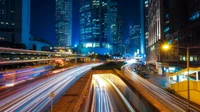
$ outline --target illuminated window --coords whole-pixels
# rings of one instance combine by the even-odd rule
[[[198,61],[197,55],[194,55],[194,61]]]
[[[168,32],[170,28],[168,27],[167,26],[164,30],[164,32]]]
[[[186,61],[186,57],[184,55],[183,57],[183,61]]]
[[[86,46],[86,48],[92,47],[92,43],[87,43]]]
[[[200,12],[198,12],[200,11],[196,12],[188,19],[192,21],[197,19],[200,18]]]
[[[99,43],[95,43],[94,42],[93,47],[100,47],[100,44]]]
[[[183,61],[183,57],[184,56],[180,55],[180,61]]]
[[[190,56],[190,61],[194,61],[194,57],[192,56]]]

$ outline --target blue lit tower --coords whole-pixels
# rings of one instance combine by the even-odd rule
[[[146,48],[148,41],[148,1],[150,0],[140,0],[140,6],[141,10],[140,8],[141,16],[141,54],[146,54],[147,52]]]
[[[117,2],[110,2],[110,29],[111,43],[113,47],[113,54],[118,54],[119,52],[119,43],[118,34],[119,36],[118,32],[119,24],[118,9],[117,5],[118,6]]]
[[[7,41],[15,43],[22,43],[29,47],[29,41],[30,33],[29,35],[30,29],[30,0],[0,0],[0,37],[0,41]]]
[[[56,0],[56,46],[59,47],[66,47],[71,46],[72,38],[72,0]]]
[[[112,49],[112,47],[109,43],[110,41],[108,35],[109,37],[109,30],[108,23],[109,16],[108,9],[109,11],[107,0],[81,0],[80,7],[80,35],[79,42],[81,50],[81,53],[86,53],[84,54],[92,53],[96,53],[101,54],[110,53]]]
[[[130,52],[129,51],[130,55],[133,55],[138,54],[139,55],[141,48],[141,32],[140,25],[133,25],[135,26],[130,25],[129,28],[129,32],[130,42],[129,46],[130,50],[129,48]]]

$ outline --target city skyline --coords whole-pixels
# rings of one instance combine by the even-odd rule
[[[97,0],[0,0],[0,112],[69,112],[67,111],[82,112],[140,112],[200,112],[200,0]]]
[[[52,8],[55,7],[55,1],[53,0],[43,0],[39,2],[38,1],[40,0],[32,0],[31,3],[32,3],[31,10],[32,10],[31,15],[31,34],[34,36],[42,38],[49,41],[54,45],[55,45],[56,39],[55,32],[53,32],[55,28],[55,9]],[[122,24],[124,25],[123,30],[124,34],[123,32],[124,41],[127,37],[128,38],[129,33],[128,32],[129,24],[140,24],[139,14],[140,15],[139,9],[140,11],[139,4],[139,0],[136,0],[132,1],[126,0],[126,2],[123,2],[119,0],[119,12],[121,13],[123,20],[124,23]],[[79,12],[80,0],[73,0],[73,19],[71,20],[74,20],[72,30],[73,28],[72,39],[72,45],[77,45],[79,42],[79,34],[76,32],[79,32],[79,22],[75,22],[78,21],[79,21]]]

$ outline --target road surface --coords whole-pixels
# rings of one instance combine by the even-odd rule
[[[5,97],[0,100],[0,112],[7,112],[20,111],[24,112],[40,111],[45,111],[49,110],[51,102],[51,101],[57,101],[66,91],[68,89],[72,86],[74,82],[80,78],[86,72],[91,69],[91,67],[98,65],[96,64],[91,64],[89,65],[81,66],[70,70],[51,77],[45,80],[39,80],[37,83],[37,81],[30,85],[24,87],[24,89],[19,88],[20,90],[16,91],[16,93],[10,95]],[[53,100],[51,99],[50,95],[51,91],[55,95]],[[11,92],[13,91],[8,91]]]
[[[134,112],[134,109],[131,107],[129,108],[127,105],[131,106],[125,97],[123,95],[110,80],[100,75],[94,75],[93,78],[94,90],[92,108],[92,112],[129,112],[130,109],[132,112]]]

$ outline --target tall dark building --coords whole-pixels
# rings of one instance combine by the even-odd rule
[[[30,33],[29,35],[30,29],[30,0],[0,0],[0,41],[7,41],[15,43],[22,43],[26,45],[28,49],[29,45],[29,41]]]
[[[167,71],[170,66],[170,72],[174,72],[182,68],[186,67],[186,50],[177,47],[181,46],[185,47],[190,46],[200,46],[200,41],[198,38],[200,35],[200,23],[199,25],[200,19],[200,13],[199,15],[200,10],[199,5],[200,7],[200,2],[195,0],[151,0],[148,4],[148,23],[149,21],[148,29],[149,33],[148,40],[148,49],[149,53],[147,55],[147,61],[153,65],[155,65],[155,67],[158,71],[159,75],[164,73],[163,70]],[[200,65],[199,60],[200,62],[200,54],[199,49],[191,49],[189,58],[190,60],[190,66],[198,66]],[[169,51],[171,52],[165,52],[161,50],[161,46],[164,42],[170,44],[175,47]],[[165,65],[167,62],[167,66]]]
[[[140,9],[141,7],[140,11],[141,15],[140,13],[141,17],[141,54],[144,54],[142,55],[146,54],[147,50],[146,48],[148,40],[148,4],[149,0],[140,0]]]
[[[110,31],[108,24],[109,26],[109,4],[107,0],[81,0],[80,13],[80,42],[79,42],[81,50],[81,53],[85,53],[86,54],[90,52],[99,53],[97,54],[111,53],[112,47],[112,46],[110,43],[110,37],[109,39],[110,34],[109,29]]]
[[[72,40],[72,0],[56,0],[56,46],[59,47],[67,47],[71,46]]]
[[[183,47],[191,46],[189,47],[196,46],[200,46],[200,42],[199,38],[200,34],[200,10],[199,5],[200,7],[200,3],[199,1],[191,0],[178,0],[176,1],[170,0],[169,13],[169,35],[165,36],[165,41],[169,41],[167,42],[174,45],[172,46],[185,46]],[[181,49],[177,48],[172,50],[174,51],[169,55],[170,54],[165,54],[163,57],[163,61],[170,63],[171,66],[179,67],[184,68],[186,64],[186,51],[185,49]],[[191,49],[190,52],[190,66],[198,66],[200,65],[199,60],[200,62],[200,54],[199,49]],[[176,9],[176,11],[172,10],[175,9]],[[178,9],[176,8],[179,7]]]

